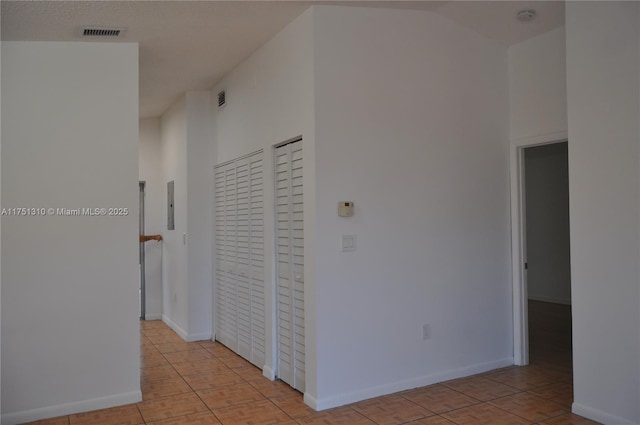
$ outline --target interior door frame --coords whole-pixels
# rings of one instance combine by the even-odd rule
[[[143,242],[139,242],[140,285],[140,320],[145,320],[146,314],[146,293],[145,286],[146,288],[145,269],[145,247]],[[145,229],[145,211],[144,207],[145,203],[145,199],[146,181],[139,181],[139,233],[143,236]]]
[[[510,144],[510,178],[511,234],[512,286],[513,308],[513,359],[515,365],[523,366],[529,364],[529,343],[527,295],[527,276],[525,267],[526,257],[526,231],[524,161],[524,150],[529,147],[565,142],[568,142],[568,133],[564,131],[544,135],[512,140]]]

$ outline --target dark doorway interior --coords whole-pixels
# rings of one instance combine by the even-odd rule
[[[526,220],[527,276],[529,335],[529,357],[531,365],[537,365],[571,375],[572,365],[571,325],[571,296],[569,216],[568,142],[550,144],[525,148],[525,186]]]

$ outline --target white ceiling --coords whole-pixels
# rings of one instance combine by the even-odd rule
[[[312,4],[343,4],[373,7],[388,7],[432,11],[450,19],[506,46],[514,44],[562,25],[564,21],[564,1],[364,1],[354,0],[334,1],[68,1],[17,1],[1,0],[1,38],[8,41],[80,41],[78,29],[84,26],[125,27],[126,31],[118,40],[126,42],[138,42],[140,47],[140,117],[160,116],[182,93],[192,90],[209,89],[226,74]],[[536,19],[527,23],[518,22],[515,17],[518,10],[532,8],[537,11]]]

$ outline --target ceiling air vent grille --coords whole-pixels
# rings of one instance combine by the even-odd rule
[[[222,91],[218,93],[218,108],[221,108],[226,105],[226,96],[225,91]]]
[[[115,38],[119,37],[124,31],[124,28],[113,28],[91,27],[85,27],[81,29],[81,35],[84,37],[96,37]]]

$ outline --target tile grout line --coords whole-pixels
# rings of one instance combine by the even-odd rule
[[[173,363],[166,358],[165,353],[162,353],[158,348],[156,343],[149,339],[153,346],[164,359],[167,363],[172,368],[191,390],[195,393],[191,387],[184,379],[180,373],[178,372]],[[143,395],[143,399],[140,403],[136,403],[136,407],[137,407],[140,413],[145,425],[147,424],[147,419],[143,416],[138,404],[151,400],[147,400],[144,400],[144,393]],[[177,415],[175,416],[170,416],[165,418],[159,419],[161,420],[170,419],[176,417],[185,416],[187,415]],[[172,397],[177,394],[162,397],[158,397],[152,400],[155,400]],[[202,403],[207,407],[206,403]],[[141,370],[145,368],[142,366]],[[183,394],[188,394],[186,393],[180,393]]]

